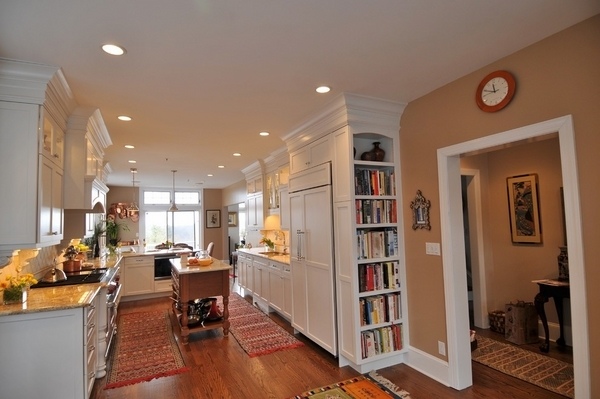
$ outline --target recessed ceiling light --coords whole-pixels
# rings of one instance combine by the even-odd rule
[[[222,168],[221,169],[226,167],[223,165],[218,165],[218,168]]]
[[[132,145],[125,145],[124,147],[128,149],[133,149],[136,148]]]
[[[269,136],[270,133],[265,131],[261,132],[258,134],[261,136]]]
[[[134,164],[137,162],[134,160],[130,160],[127,162]]]
[[[124,121],[130,121],[133,119],[130,117],[125,115],[121,115],[117,117],[119,120]]]
[[[316,88],[316,92],[320,93],[321,94],[328,93],[331,89],[330,87],[326,86],[321,86]]]
[[[102,46],[102,50],[111,55],[119,56],[125,54],[126,50],[124,48],[114,44],[105,44],[103,45]]]
[[[207,174],[208,177],[213,177],[213,174]]]
[[[232,156],[239,157],[241,156],[241,153],[236,153],[238,152],[232,154],[234,155]]]

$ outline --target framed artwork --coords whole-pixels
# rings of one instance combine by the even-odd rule
[[[231,227],[236,227],[237,225],[237,212],[229,212],[228,215],[228,226]]]
[[[422,229],[430,230],[431,228],[429,219],[429,215],[430,201],[425,198],[420,190],[417,190],[415,200],[411,202],[410,207],[412,211],[413,215],[413,224],[412,226],[413,230]]]
[[[537,174],[530,174],[517,176],[507,178],[507,185],[511,234],[513,243],[541,243],[542,239],[540,218],[539,211],[538,188],[538,178]]]
[[[206,227],[209,228],[220,228],[221,226],[221,221],[220,210],[207,210],[206,213]]]

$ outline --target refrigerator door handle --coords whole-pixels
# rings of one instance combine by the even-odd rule
[[[296,253],[297,260],[303,260],[304,258],[302,255],[302,238],[304,234],[304,232],[300,230],[297,230],[297,255]]]

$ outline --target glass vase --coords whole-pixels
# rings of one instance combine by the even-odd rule
[[[24,303],[27,299],[27,289],[22,287],[10,287],[3,290],[3,303],[6,305]]]

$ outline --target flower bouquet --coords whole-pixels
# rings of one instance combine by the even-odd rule
[[[26,299],[26,292],[30,286],[36,284],[37,281],[32,274],[28,273],[27,274],[14,276],[8,275],[4,281],[0,281],[0,287],[3,291],[3,300],[4,304],[23,303]]]
[[[259,244],[263,244],[268,250],[273,251],[275,246],[274,242],[268,238],[264,237],[263,236],[259,242]]]

